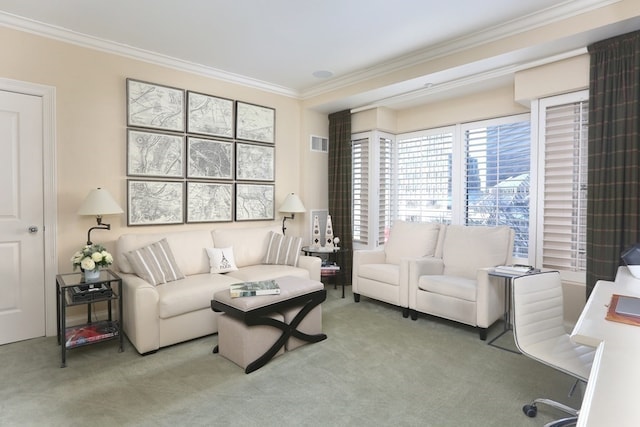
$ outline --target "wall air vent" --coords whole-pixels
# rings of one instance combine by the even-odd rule
[[[317,136],[311,135],[310,141],[311,143],[311,149],[312,151],[328,153],[328,138],[324,137]]]

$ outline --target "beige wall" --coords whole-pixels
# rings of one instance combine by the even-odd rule
[[[76,211],[91,188],[102,187],[107,189],[126,211],[126,78],[133,78],[272,107],[276,109],[276,223],[280,223],[281,216],[277,211],[278,207],[288,192],[315,194],[320,192],[314,187],[322,181],[316,177],[322,167],[304,168],[303,162],[310,161],[307,140],[302,140],[300,102],[295,99],[135,60],[0,27],[0,44],[4,56],[0,64],[0,77],[52,86],[56,89],[57,186],[58,190],[57,246],[59,273],[71,271],[70,257],[86,240],[86,230],[96,222],[94,218],[77,216]],[[112,246],[119,235],[126,232],[150,232],[188,228],[208,228],[264,225],[264,222],[203,224],[144,227],[127,227],[125,214],[105,217],[105,222],[112,224],[112,231],[97,230],[92,233],[92,240]],[[326,133],[321,114],[306,118],[310,125],[320,134]],[[303,222],[297,219],[287,223],[293,232],[302,231]]]

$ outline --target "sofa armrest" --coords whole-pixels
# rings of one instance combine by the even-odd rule
[[[120,277],[122,278],[123,316],[122,322],[124,330],[129,340],[140,354],[151,352],[159,349],[160,343],[158,302],[160,298],[155,287],[143,279],[133,274],[120,273]]]
[[[298,267],[303,268],[309,271],[309,276],[311,280],[320,281],[321,277],[321,260],[319,257],[303,255],[300,255],[298,261]]]
[[[499,318],[504,314],[505,308],[505,286],[510,286],[510,279],[505,279],[501,277],[491,277],[488,273],[493,270],[493,266],[488,268],[482,268],[478,270],[476,275],[477,285],[477,298],[476,302],[477,312],[477,326],[483,328],[488,328]]]
[[[358,288],[359,266],[367,264],[381,264],[385,263],[386,257],[383,248],[368,250],[362,249],[353,251],[352,270],[352,290],[354,293],[358,293]]]

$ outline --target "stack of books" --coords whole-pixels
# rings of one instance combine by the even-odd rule
[[[498,266],[494,269],[496,272],[512,274],[526,274],[531,272],[535,270],[533,266],[520,264],[515,264],[513,265],[508,265]]]
[[[276,295],[280,294],[280,289],[275,280],[267,280],[265,281],[258,281],[238,283],[230,285],[230,296],[233,298],[266,295]]]

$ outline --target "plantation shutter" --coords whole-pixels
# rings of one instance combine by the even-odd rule
[[[354,243],[368,244],[368,238],[369,228],[368,224],[369,214],[369,193],[369,142],[368,138],[352,140],[352,171],[353,181],[352,185],[353,221],[353,239]]]
[[[391,226],[392,210],[392,148],[393,150],[392,139],[381,137],[379,141],[379,184],[378,188],[379,196],[379,203],[378,207],[379,211],[379,220],[377,238],[378,245],[385,244],[387,237],[387,233]]]
[[[544,108],[545,117],[543,118],[545,138],[544,155],[544,194],[542,267],[547,268],[572,271],[586,271],[586,212],[587,190],[587,150],[588,100]]]

